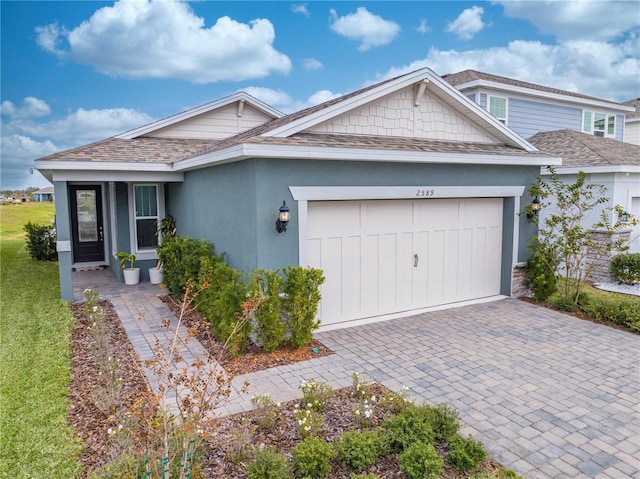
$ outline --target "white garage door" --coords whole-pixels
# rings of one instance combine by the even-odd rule
[[[429,307],[496,295],[500,293],[500,271],[502,244],[502,198],[467,198],[461,199],[386,200],[366,201],[330,201],[308,202],[308,257],[310,266],[322,269],[325,277],[322,292],[320,316],[324,325]]]

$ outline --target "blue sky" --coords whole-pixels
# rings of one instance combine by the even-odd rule
[[[489,2],[381,1],[298,1],[144,1],[4,1],[0,1],[1,29],[1,156],[0,189],[50,185],[39,173],[29,174],[35,158],[101,139],[243,90],[286,113],[315,104],[383,79],[426,66],[441,75],[470,68],[621,102],[640,96],[640,7],[637,1],[554,1],[514,0]]]

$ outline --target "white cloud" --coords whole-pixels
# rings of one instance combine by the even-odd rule
[[[50,108],[48,104],[42,100],[32,97],[24,98],[22,107],[16,107],[10,100],[4,100],[0,106],[0,112],[4,115],[16,118],[35,118],[45,116],[50,114]]]
[[[303,60],[303,68],[308,71],[321,69],[323,68],[323,64],[319,61],[313,58],[307,58]]]
[[[116,108],[99,110],[81,108],[60,118],[44,119],[50,112],[48,105],[43,101],[33,97],[26,97],[20,109],[8,100],[2,103],[2,113],[9,121],[2,121],[1,130],[2,188],[25,188],[34,177],[41,178],[40,186],[47,183],[40,175],[29,176],[29,169],[34,166],[34,160],[52,153],[109,137],[153,121],[147,114],[126,108]]]
[[[249,87],[241,89],[256,98],[270,105],[280,109],[280,107],[290,105],[292,101],[291,97],[285,92],[281,90],[277,90],[261,87]]]
[[[466,9],[460,14],[456,20],[448,24],[445,31],[455,34],[464,40],[468,40],[472,39],[474,35],[483,29],[486,25],[482,20],[482,15],[484,11],[483,7],[473,6],[473,7]]]
[[[309,17],[310,13],[307,8],[307,4],[305,3],[303,4],[295,4],[291,6],[291,8],[292,12],[297,13],[303,14],[304,16]]]
[[[505,47],[460,51],[431,48],[426,58],[417,60],[408,65],[391,69],[380,77],[389,78],[427,66],[439,75],[471,69],[508,77],[610,100],[621,101],[638,96],[640,60],[630,52],[637,51],[640,42],[635,37],[620,45],[601,42],[573,41],[565,44],[549,45],[536,41],[512,41]]]
[[[417,28],[417,32],[422,33],[426,33],[430,31],[432,29],[427,25],[427,21],[421,17],[419,25]]]
[[[361,51],[365,51],[371,48],[388,44],[393,41],[400,31],[400,26],[396,23],[392,21],[386,20],[379,16],[371,13],[364,7],[359,7],[356,12],[340,17],[339,18],[335,9],[331,9],[330,13],[332,21],[331,29],[338,34],[352,40],[360,42],[358,49]]]
[[[219,18],[213,26],[205,28],[204,19],[195,15],[187,3],[172,0],[154,1],[119,1],[112,6],[99,9],[88,19],[71,31],[53,24],[37,28],[37,42],[42,48],[63,58],[90,65],[105,74],[133,78],[170,78],[197,83],[207,83],[221,81],[236,81],[264,77],[273,73],[288,73],[291,68],[290,58],[273,48],[275,33],[273,25],[266,19],[256,19],[246,24],[240,23],[226,16]]]
[[[316,92],[309,97],[307,101],[310,106],[319,104],[332,99],[337,98],[343,95],[343,93],[334,93],[328,90],[321,90]]]
[[[551,0],[539,0],[534,2],[526,0],[508,0],[495,2],[504,7],[505,16],[529,20],[542,34],[551,34],[562,40],[610,40],[618,37],[625,32],[640,26],[640,20],[639,7],[637,1],[614,1],[570,0],[559,1]]]

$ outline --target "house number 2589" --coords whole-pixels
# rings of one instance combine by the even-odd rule
[[[433,197],[435,194],[435,190],[431,189],[418,189],[416,195],[416,197]]]

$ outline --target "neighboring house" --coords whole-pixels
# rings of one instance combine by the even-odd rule
[[[54,187],[47,187],[37,191],[32,194],[33,201],[38,202],[51,202],[55,200]]]
[[[634,111],[626,113],[625,118],[625,126],[624,141],[636,145],[640,145],[640,98],[636,98],[622,103],[623,104],[634,108]]]
[[[467,70],[457,73],[444,75],[443,78],[516,132],[526,139],[540,132],[567,129],[621,141],[625,136],[625,115],[635,110],[630,106],[554,88],[472,70]]]
[[[114,253],[124,250],[135,252],[143,269],[155,264],[155,225],[166,213],[174,216],[180,234],[210,240],[231,266],[246,271],[259,267],[268,269],[300,264],[322,268],[326,279],[322,287],[321,318],[325,327],[415,312],[431,307],[511,295],[513,267],[527,258],[526,244],[536,229],[521,212],[532,200],[525,192],[543,165],[559,165],[561,159],[540,153],[531,145],[426,67],[283,117],[244,93],[166,119],[103,141],[37,159],[37,169],[55,184],[61,288],[63,299],[72,299],[71,271],[86,264],[105,263],[120,275]],[[287,231],[278,234],[275,221],[283,201],[292,209]]]
[[[587,183],[605,185],[609,196],[607,203],[603,204],[602,208],[612,208],[617,205],[636,218],[640,218],[640,146],[568,130],[539,133],[528,140],[540,150],[551,155],[562,157],[563,165],[555,170],[565,182],[574,182],[579,171],[587,173]],[[630,252],[640,252],[640,225],[630,225],[625,231],[630,233]],[[585,225],[592,225],[599,220],[601,207],[585,219]],[[612,211],[608,218],[611,223],[615,223],[618,219]],[[544,216],[545,212],[539,213]]]

